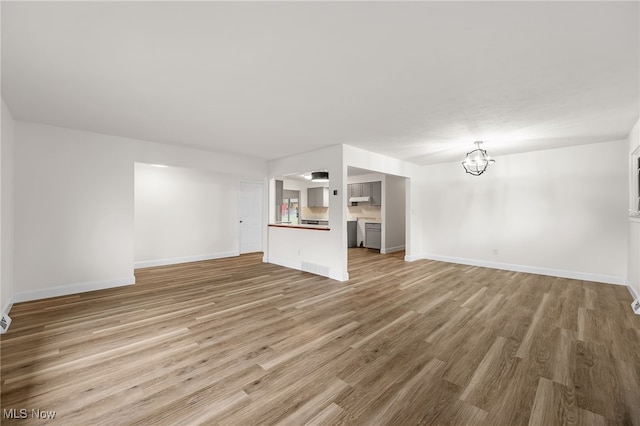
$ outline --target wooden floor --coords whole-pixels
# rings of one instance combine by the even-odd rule
[[[224,425],[270,424],[360,424],[364,425],[445,424],[475,425],[640,424],[640,318],[630,311],[631,296],[624,287],[429,261],[403,262],[401,253],[382,255],[366,249],[350,249],[350,281],[343,283],[261,262],[260,255],[138,270],[136,286],[14,305],[12,326],[1,342],[2,409],[5,418],[10,408],[27,410],[27,420],[2,419],[3,424],[45,424],[31,417],[33,409],[56,412],[56,418],[46,424],[81,425],[219,424]]]

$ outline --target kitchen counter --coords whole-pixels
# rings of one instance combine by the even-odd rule
[[[283,228],[300,229],[305,230],[313,230],[328,231],[330,230],[329,226],[325,225],[317,225],[297,224],[269,224],[268,226],[270,227]]]
[[[309,225],[313,225],[328,226],[329,222],[327,219],[301,219],[300,222],[302,224]]]
[[[382,223],[382,220],[380,219],[375,218],[371,217],[358,217],[357,220],[358,222],[369,223]]]

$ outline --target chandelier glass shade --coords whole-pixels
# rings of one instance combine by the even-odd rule
[[[476,141],[477,149],[474,150],[468,153],[462,163],[463,166],[466,172],[475,176],[478,176],[485,172],[489,164],[493,164],[495,161],[487,154],[486,150],[480,149],[480,144],[482,144],[482,141]]]

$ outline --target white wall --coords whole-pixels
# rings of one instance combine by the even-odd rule
[[[348,279],[346,238],[347,166],[352,166],[411,179],[407,196],[407,260],[429,256],[501,267],[508,266],[609,282],[625,280],[628,231],[627,223],[628,143],[622,141],[499,157],[497,163],[480,178],[465,175],[459,163],[422,167],[348,146],[339,146],[268,162],[260,160],[25,122],[15,121],[15,301],[27,300],[133,283],[134,253],[134,162],[157,163],[235,176],[236,180],[264,181],[268,178],[319,169],[330,170],[330,193],[338,189],[338,196],[330,195],[330,231],[306,231],[277,228],[264,228],[265,260],[282,265],[316,272],[340,280]],[[273,210],[266,205],[271,197],[265,197],[265,213]]]
[[[329,202],[328,217],[330,230],[326,231],[269,227],[268,238],[268,249],[264,257],[268,262],[296,269],[308,271],[342,281],[348,280],[347,266],[346,213],[344,207],[346,201],[344,193],[346,189],[346,169],[342,164],[342,145],[337,145],[325,149],[275,160],[269,162],[269,176],[272,181],[277,177],[297,173],[326,169],[329,173]],[[271,184],[269,194],[269,212],[275,211],[275,185]],[[338,190],[338,195],[333,195],[333,190]],[[270,217],[271,224],[274,218]]]
[[[390,175],[386,175],[385,183],[384,212],[385,219],[384,221],[385,243],[381,252],[385,254],[405,249],[406,223],[406,192],[407,178]]]
[[[630,287],[635,294],[635,297],[640,297],[640,217],[630,217],[628,227],[629,240],[628,271],[628,275],[627,279]],[[634,193],[637,184],[638,176],[636,176],[635,168],[638,162],[634,161],[636,156],[640,155],[640,119],[633,128],[628,137],[628,146],[631,164],[629,176],[629,185],[630,189],[629,198],[629,207],[632,211],[637,209],[637,193]]]
[[[16,121],[15,184],[15,282],[16,302],[134,283],[134,162],[158,163],[204,170],[214,170],[218,173],[232,173],[241,178],[266,182],[266,161],[216,153],[39,124]]]
[[[125,140],[109,136],[16,121],[15,268],[16,300],[21,301],[134,283],[133,268],[133,167],[131,148]]]
[[[235,176],[200,170],[177,167],[160,168],[147,164],[135,163],[135,267],[146,267],[233,256],[239,255],[238,224],[237,212],[238,182]]]
[[[14,162],[15,136],[14,131],[15,123],[11,113],[2,99],[1,122],[0,157],[0,185],[1,189],[0,204],[0,238],[1,242],[0,249],[0,308],[2,313],[8,313],[14,299],[14,212]]]
[[[627,169],[628,148],[625,141],[609,142],[499,157],[486,173],[478,177],[466,174],[459,162],[425,167],[421,191],[423,199],[423,257],[559,276],[622,284],[626,277],[627,239]]]

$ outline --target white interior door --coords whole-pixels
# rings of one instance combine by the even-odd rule
[[[262,242],[262,225],[263,183],[241,182],[239,187],[238,204],[239,228],[240,240],[239,244],[240,248],[240,253],[247,253],[263,251]]]

